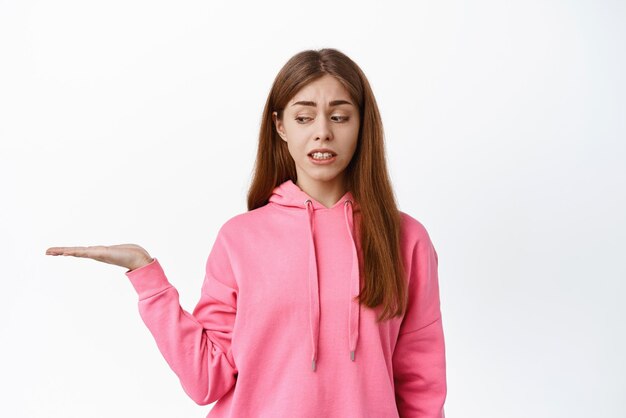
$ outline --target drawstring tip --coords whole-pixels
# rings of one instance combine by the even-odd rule
[[[314,360],[312,360],[312,370],[315,371],[316,369],[316,361]]]
[[[355,359],[355,352],[353,349],[350,353],[351,359],[353,362]]]

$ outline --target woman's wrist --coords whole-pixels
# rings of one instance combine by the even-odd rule
[[[129,271],[132,271],[145,266],[153,262],[154,260],[154,258],[150,257],[148,257],[130,267],[129,266]]]

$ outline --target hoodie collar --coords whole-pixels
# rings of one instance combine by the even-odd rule
[[[343,209],[347,232],[352,242],[351,250],[352,264],[350,283],[350,293],[346,299],[349,306],[348,335],[350,359],[355,362],[355,353],[359,335],[359,326],[361,306],[356,298],[360,291],[360,282],[359,265],[354,230],[354,211],[359,207],[349,190],[329,209],[311,197],[290,179],[275,187],[269,201],[283,206],[303,209],[306,213],[307,219],[307,236],[309,252],[308,266],[309,310],[312,359],[312,371],[316,370],[320,324],[320,311],[319,284],[314,236],[314,227],[315,211],[320,209],[331,210]]]

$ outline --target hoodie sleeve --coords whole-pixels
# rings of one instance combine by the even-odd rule
[[[208,257],[206,264],[206,272],[199,301],[191,315],[180,307],[178,291],[169,283],[159,262],[155,257],[150,264],[125,272],[138,294],[139,300],[138,304],[141,317],[153,336],[160,351],[172,370],[176,373],[184,390],[197,404],[204,405],[212,403],[220,398],[232,388],[236,381],[237,371],[231,349],[231,337],[236,311],[237,288],[228,259],[226,249],[219,235]]]
[[[393,356],[393,368],[397,408],[401,418],[445,418],[444,403],[447,394],[445,348],[440,307],[438,276],[438,256],[426,230],[421,227],[423,232],[413,249],[409,269],[409,295],[407,311],[401,325]]]

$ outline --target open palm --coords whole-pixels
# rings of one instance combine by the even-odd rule
[[[124,267],[130,270],[136,269],[153,261],[148,252],[140,246],[135,244],[121,244],[108,246],[99,245],[93,246],[61,247],[51,247],[46,250],[46,255],[57,255],[70,256],[95,259],[94,260]]]

